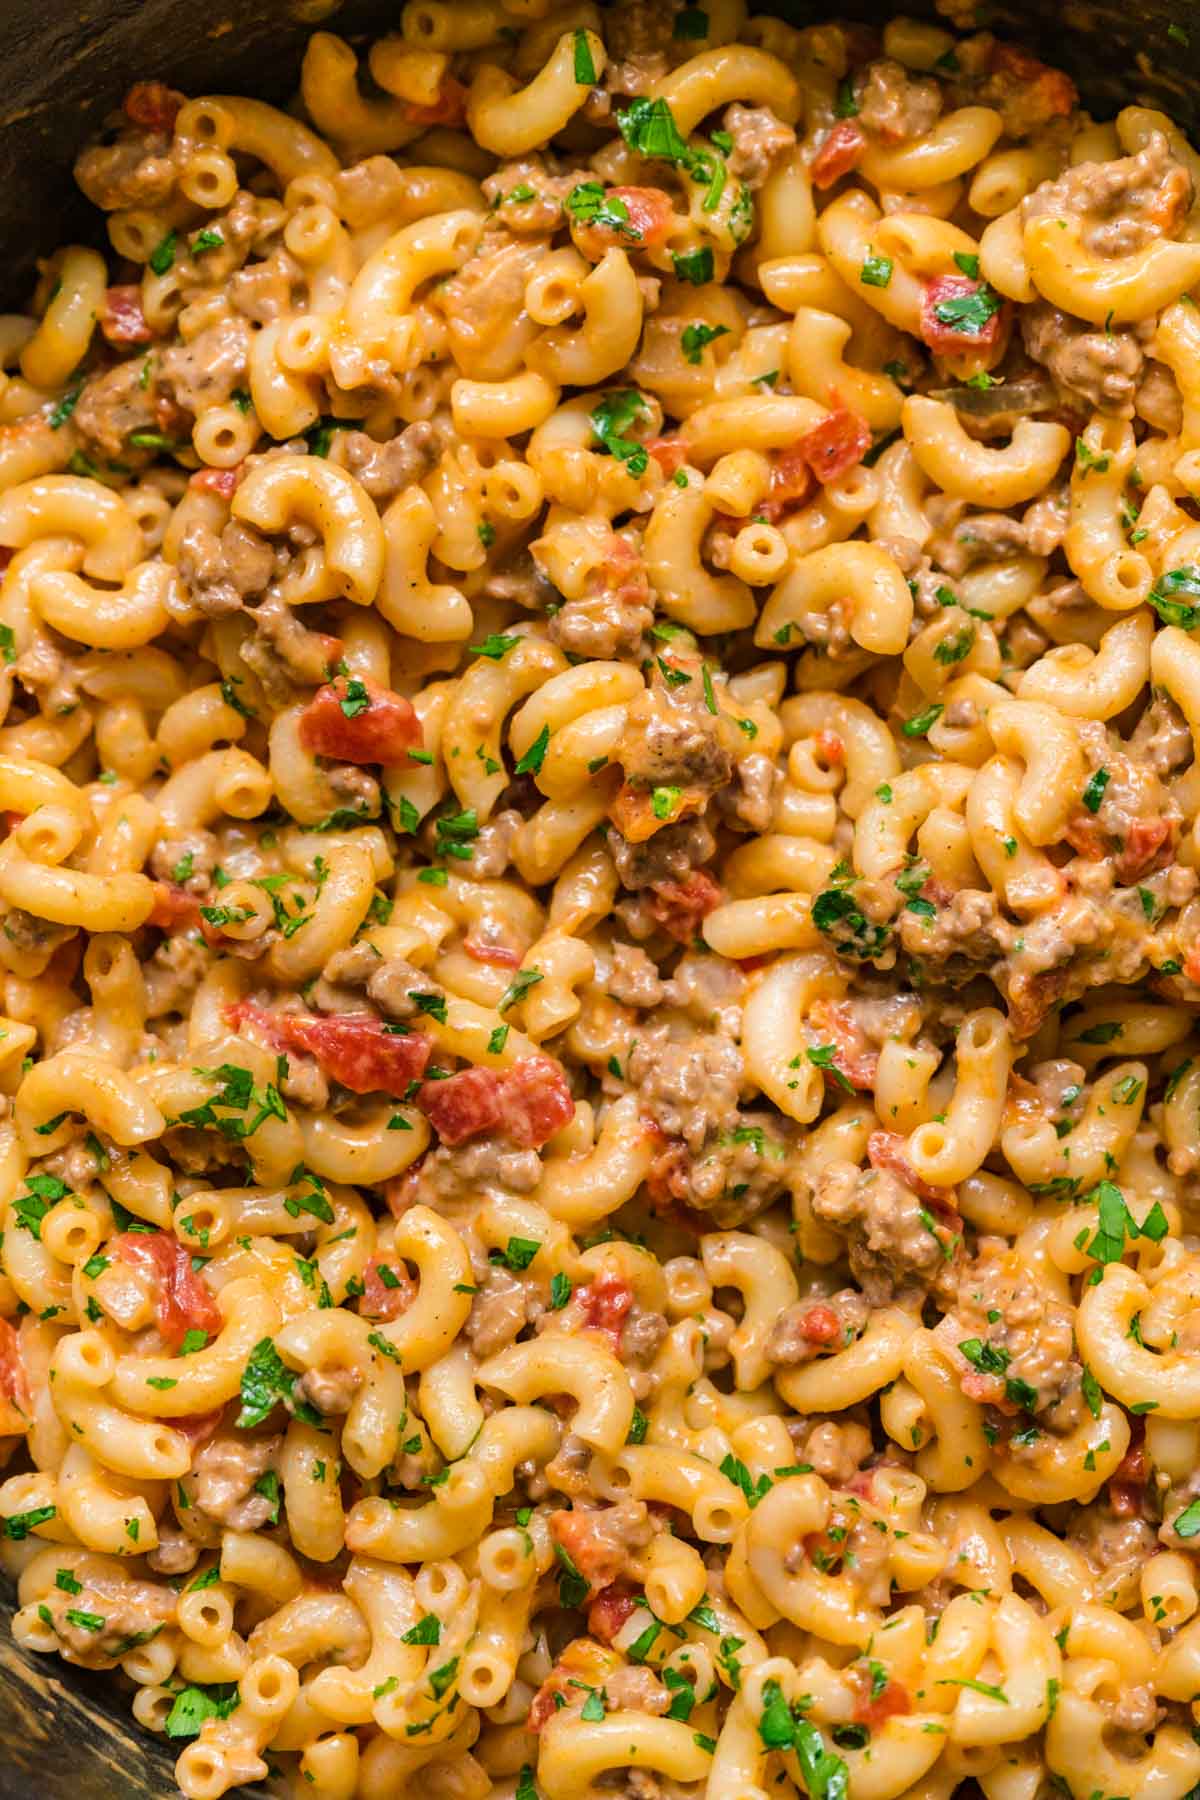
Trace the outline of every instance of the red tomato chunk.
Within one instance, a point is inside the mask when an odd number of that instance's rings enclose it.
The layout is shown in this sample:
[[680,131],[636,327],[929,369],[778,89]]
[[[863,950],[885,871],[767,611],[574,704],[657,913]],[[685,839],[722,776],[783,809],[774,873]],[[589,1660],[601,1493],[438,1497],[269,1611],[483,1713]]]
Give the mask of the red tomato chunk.
[[301,715],[299,730],[301,745],[315,754],[346,762],[393,764],[403,761],[409,749],[422,747],[422,728],[410,701],[366,678],[340,676],[320,689]]
[[833,482],[857,465],[871,445],[872,435],[867,420],[839,403],[828,417],[801,438],[797,447],[817,481],[823,485]]
[[637,1600],[632,1590],[625,1588],[620,1582],[604,1588],[589,1605],[587,1616],[588,1632],[604,1643],[611,1643],[621,1628],[638,1609]]
[[192,1267],[191,1253],[171,1232],[123,1233],[112,1240],[111,1247],[119,1258],[153,1280],[156,1287],[156,1318],[160,1334],[169,1347],[177,1350],[190,1330],[204,1330],[210,1340],[220,1331],[223,1321],[212,1293]]
[[938,316],[938,308],[944,309],[949,302],[964,300],[986,291],[986,283],[961,275],[945,275],[926,281],[922,291],[920,335],[929,348],[940,354],[954,354],[982,348],[991,348],[997,343],[1002,326],[1003,308],[998,306],[978,327],[971,327],[965,320],[957,326]]
[[277,1049],[303,1051],[313,1056],[325,1074],[356,1094],[381,1092],[400,1098],[412,1082],[423,1075],[432,1048],[428,1037],[421,1032],[399,1033],[386,1031],[376,1014],[362,1013],[331,1015],[270,1013],[248,1001],[228,1010],[227,1017],[237,1030],[249,1024]]
[[415,1297],[416,1287],[403,1262],[383,1263],[377,1258],[373,1258],[366,1267],[363,1278],[364,1289],[359,1310],[362,1316],[381,1321],[393,1320],[406,1310]]
[[171,132],[185,98],[183,94],[158,81],[137,82],[130,88],[123,103],[123,110],[132,124],[157,132]]
[[7,1408],[0,1407],[0,1429],[8,1432],[21,1429],[24,1421],[3,1416],[8,1409],[27,1418],[31,1408],[30,1395],[17,1332],[8,1320],[0,1318],[0,1395],[8,1403]]
[[699,922],[723,901],[722,891],[713,878],[702,870],[692,870],[683,883],[667,880],[654,883],[650,911],[666,933],[680,943],[687,944],[695,937]]
[[813,185],[820,189],[828,188],[857,165],[866,147],[866,138],[861,128],[853,120],[844,120],[834,126],[815,157],[812,166]]
[[500,1130],[523,1149],[537,1149],[572,1119],[575,1106],[561,1067],[548,1056],[535,1055],[519,1059],[508,1072],[477,1068],[466,1069],[440,1082],[425,1081],[416,1100],[444,1143],[455,1145],[482,1133]]
[[102,334],[111,345],[124,347],[142,345],[151,341],[154,335],[144,316],[140,284],[110,286],[107,290],[104,309],[100,322]]
[[585,1327],[604,1333],[610,1338],[614,1352],[618,1351],[624,1321],[633,1303],[633,1291],[627,1282],[613,1275],[601,1275],[598,1279],[580,1291],[578,1296],[582,1309]]

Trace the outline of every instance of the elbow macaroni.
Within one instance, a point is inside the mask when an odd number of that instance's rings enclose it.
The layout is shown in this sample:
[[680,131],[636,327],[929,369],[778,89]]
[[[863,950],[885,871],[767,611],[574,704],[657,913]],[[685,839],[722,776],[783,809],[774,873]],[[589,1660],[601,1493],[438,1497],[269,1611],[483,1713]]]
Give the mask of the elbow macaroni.
[[129,282],[96,250],[71,244],[43,264],[28,314],[0,319],[0,1526],[20,1648],[128,1677],[138,1724],[173,1741],[185,1800],[267,1778],[335,1800],[600,1800],[603,1794],[935,1800],[974,1785],[993,1800],[1199,1792],[1200,1278],[1192,1192],[1200,1169],[1200,585],[1197,158],[1170,119],[1139,106],[1096,126],[1063,76],[997,39],[895,18],[873,63],[857,29],[749,17],[741,0],[694,8],[407,0],[393,33],[365,51],[317,31],[291,108],[138,84],[116,133],[78,164]]

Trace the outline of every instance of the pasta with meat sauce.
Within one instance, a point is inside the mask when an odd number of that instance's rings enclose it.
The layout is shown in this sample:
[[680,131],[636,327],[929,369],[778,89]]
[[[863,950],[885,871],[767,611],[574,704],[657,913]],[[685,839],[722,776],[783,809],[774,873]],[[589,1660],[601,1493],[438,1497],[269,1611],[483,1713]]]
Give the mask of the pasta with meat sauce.
[[140,1725],[168,1741],[187,1800],[259,1781],[328,1800],[684,1800],[1184,1797],[1200,1790],[1200,329],[1200,162],[1169,118],[1139,105],[1095,121],[1067,78],[1001,38],[914,22],[794,27],[728,0],[707,5],[407,0],[397,33],[369,46],[313,35],[292,108],[138,82],[76,170],[108,233],[45,260],[27,314],[0,318],[0,1208],[0,1529],[21,1647],[120,1675]]

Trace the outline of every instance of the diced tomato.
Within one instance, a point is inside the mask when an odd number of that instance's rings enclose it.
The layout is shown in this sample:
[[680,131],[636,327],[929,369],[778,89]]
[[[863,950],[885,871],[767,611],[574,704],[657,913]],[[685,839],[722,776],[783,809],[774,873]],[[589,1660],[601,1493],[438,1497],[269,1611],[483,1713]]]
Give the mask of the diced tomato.
[[877,1074],[878,1055],[858,1025],[851,1002],[817,999],[810,1009],[810,1026],[821,1038],[832,1042],[834,1050],[833,1066],[824,1070],[827,1084],[833,1089],[844,1088],[847,1081],[857,1090],[864,1091],[872,1088]]
[[826,418],[804,435],[797,446],[818,482],[824,486],[838,479],[858,464],[871,445],[872,435],[867,420],[839,402]]
[[602,256],[608,248],[617,247],[631,251],[660,245],[669,234],[674,216],[672,203],[668,194],[655,187],[620,186],[607,190],[606,201],[610,204],[615,201],[624,206],[627,217],[610,223],[593,222],[575,229],[576,240],[586,255]]
[[346,762],[392,764],[403,762],[409,749],[422,747],[421,724],[410,701],[367,678],[338,676],[319,690],[300,716],[299,735],[302,746],[315,754]]
[[1034,1035],[1051,1008],[1064,994],[1071,979],[1066,966],[1026,975],[1021,973],[1010,974],[1007,984],[1008,1021],[1014,1037],[1023,1041]]
[[671,813],[665,817],[656,811],[651,787],[626,780],[619,788],[610,805],[609,816],[619,832],[631,843],[644,842],[666,826],[703,810],[709,798],[710,790],[697,785],[680,788]]
[[447,77],[444,81],[437,100],[429,105],[406,104],[404,109],[407,120],[414,125],[457,125],[463,122],[465,115],[466,88],[455,78]]
[[614,1353],[619,1350],[622,1329],[625,1319],[633,1303],[633,1290],[627,1282],[611,1274],[604,1274],[578,1292],[585,1328],[603,1333],[609,1337]]
[[808,1308],[799,1321],[800,1334],[810,1343],[827,1345],[838,1341],[841,1336],[842,1327],[836,1311],[830,1305],[819,1303]]
[[121,347],[142,345],[151,341],[154,335],[145,318],[142,306],[142,292],[139,284],[109,286],[107,290],[104,309],[100,321],[101,332],[109,343]]
[[503,1097],[505,1132],[522,1148],[540,1148],[572,1120],[575,1106],[562,1066],[551,1057],[540,1054],[519,1059],[506,1076]]
[[987,284],[963,275],[946,275],[932,278],[924,283],[922,290],[920,336],[929,347],[939,354],[960,356],[973,350],[994,348],[998,344],[1006,319],[1006,306],[1000,305],[977,330],[964,330],[947,323],[938,317],[937,308],[952,300],[962,299],[981,292]]
[[638,1601],[633,1590],[620,1581],[605,1587],[590,1603],[587,1616],[588,1632],[604,1643],[611,1643],[621,1628],[638,1609]]
[[800,444],[778,454],[773,463],[769,495],[758,507],[759,514],[773,521],[783,513],[807,499],[813,491],[814,477],[807,457]]
[[562,1671],[554,1670],[535,1694],[529,1709],[526,1722],[526,1729],[535,1734],[539,1733],[544,1724],[559,1710],[555,1695],[566,1695],[569,1678]]
[[834,768],[843,767],[846,757],[846,748],[843,740],[834,730],[822,729],[816,735],[816,743],[819,754],[827,765]]
[[604,559],[588,579],[587,593],[607,595],[620,606],[631,607],[649,606],[650,600],[649,580],[641,553],[628,539],[615,532],[609,534]]
[[426,1033],[385,1031],[378,1016],[368,1013],[351,1013],[325,1016],[299,1013],[271,1013],[247,1000],[226,1010],[226,1018],[236,1031],[249,1025],[277,1049],[311,1053],[325,1074],[356,1094],[382,1092],[399,1098],[423,1075],[432,1048]]
[[813,161],[811,171],[813,185],[820,189],[827,188],[857,166],[866,148],[866,137],[861,127],[852,118],[837,123],[829,133]]
[[454,1146],[479,1134],[496,1130],[502,1118],[501,1098],[504,1077],[495,1070],[473,1067],[461,1071],[444,1080],[425,1082],[416,1097],[418,1104],[444,1143]]
[[1005,1386],[1003,1380],[996,1375],[975,1371],[969,1371],[962,1376],[960,1383],[961,1390],[965,1396],[979,1404],[989,1404],[1001,1406],[1005,1397]]
[[245,465],[243,461],[231,467],[222,469],[206,468],[193,472],[189,478],[189,486],[198,490],[212,493],[226,500],[231,499],[243,476]]
[[875,1729],[892,1717],[907,1715],[913,1710],[907,1687],[889,1676],[886,1684],[878,1694],[874,1694],[875,1680],[870,1670],[856,1668],[854,1672],[857,1693],[853,1713],[854,1720]]
[[178,1431],[188,1439],[194,1449],[199,1444],[205,1441],[214,1434],[221,1422],[224,1411],[224,1407],[219,1407],[210,1412],[192,1417],[180,1417],[166,1418],[162,1422],[165,1426]]
[[1099,861],[1106,854],[1106,838],[1097,822],[1089,814],[1079,813],[1072,816],[1064,829],[1064,838],[1078,854],[1091,861]]
[[[359,1310],[362,1316],[386,1322],[395,1319],[411,1305],[417,1291],[416,1286],[402,1261],[388,1262],[375,1257],[368,1264],[363,1275],[364,1290]],[[386,1278],[381,1270],[386,1270]]]
[[668,935],[681,944],[690,944],[695,937],[699,922],[722,903],[722,891],[714,879],[704,870],[694,868],[682,882],[663,880],[652,884],[653,897],[650,903],[650,912]]
[[690,1192],[688,1179],[692,1159],[682,1140],[666,1138],[657,1127],[651,1127],[644,1121],[648,1129],[653,1129],[662,1140],[662,1146],[655,1155],[646,1176],[646,1186],[657,1207],[664,1207],[675,1201],[686,1201]]
[[1078,94],[1073,82],[1063,71],[1049,67],[1017,46],[997,43],[993,48],[990,61],[990,72],[999,79],[1000,95],[991,92],[993,84],[989,83],[985,103],[991,105],[999,99],[1006,114],[1014,105],[1020,115],[1017,120],[1006,118],[1006,133],[1018,123],[1028,130],[1053,118],[1070,114],[1078,104]]
[[548,1522],[551,1535],[567,1554],[594,1594],[611,1586],[625,1570],[627,1550],[620,1538],[604,1524],[609,1508],[599,1507],[591,1510],[577,1508],[560,1510],[551,1514]]
[[423,1083],[416,1101],[444,1142],[453,1146],[481,1133],[500,1130],[522,1149],[538,1149],[574,1117],[574,1103],[561,1066],[551,1058],[540,1054],[521,1058],[506,1073],[480,1068],[465,1069],[443,1081]]
[[155,882],[155,897],[153,907],[146,923],[168,932],[180,925],[194,927],[200,920],[198,899],[178,884],[161,880]]
[[887,1169],[896,1174],[919,1197],[956,1219],[955,1192],[952,1187],[936,1186],[919,1177],[904,1153],[905,1138],[900,1134],[878,1129],[870,1134],[867,1150],[870,1163],[876,1170]]
[[169,1348],[178,1349],[188,1330],[205,1330],[211,1340],[222,1328],[222,1318],[212,1293],[192,1267],[192,1253],[170,1232],[125,1232],[112,1240],[111,1247],[120,1259],[153,1279],[156,1286],[156,1317],[160,1334]]
[[186,98],[183,94],[158,81],[146,81],[133,84],[124,98],[123,109],[131,123],[149,130],[166,133],[173,131],[178,113]]
[[165,436],[181,442],[190,439],[193,421],[191,413],[183,409],[167,391],[159,389],[154,397],[154,409],[156,425]]
[[671,435],[646,440],[644,448],[653,456],[666,476],[674,475],[687,459],[686,447],[680,437]]
[[[1139,1433],[1130,1446],[1114,1474],[1107,1483],[1110,1504],[1117,1517],[1129,1518],[1142,1514],[1146,1483],[1150,1472],[1143,1436]],[[1133,1423],[1140,1425],[1140,1420]]]
[[7,1319],[0,1319],[0,1436],[10,1436],[28,1429],[31,1401],[18,1333]]
[[1136,819],[1128,830],[1123,849],[1115,861],[1116,880],[1123,884],[1132,883],[1148,871],[1171,836],[1171,825],[1162,818]]
[[472,959],[491,966],[515,968],[519,966],[521,959],[520,953],[515,947],[499,944],[489,944],[469,936],[463,940],[463,949]]

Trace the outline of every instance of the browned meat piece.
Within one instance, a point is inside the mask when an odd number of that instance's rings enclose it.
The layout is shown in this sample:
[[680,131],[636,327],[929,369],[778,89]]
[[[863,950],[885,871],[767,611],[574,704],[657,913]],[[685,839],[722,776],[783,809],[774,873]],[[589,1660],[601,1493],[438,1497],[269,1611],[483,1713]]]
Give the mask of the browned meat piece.
[[1047,368],[1067,408],[1082,401],[1086,407],[1125,418],[1133,417],[1134,397],[1144,362],[1144,351],[1132,329],[1096,330],[1043,301],[1021,309],[1019,316],[1023,341],[1029,357]]
[[464,1333],[476,1355],[483,1359],[511,1344],[530,1321],[528,1286],[501,1267],[492,1266],[484,1277],[472,1302]]
[[548,634],[551,640],[566,652],[588,658],[611,659],[635,652],[645,631],[654,618],[650,605],[626,605],[615,594],[598,594],[566,603],[551,617]]
[[1144,1518],[1133,1516],[1116,1517],[1107,1507],[1093,1505],[1079,1510],[1066,1533],[1066,1544],[1082,1554],[1099,1579],[1095,1600],[1121,1611],[1132,1605],[1138,1592],[1141,1572],[1157,1547],[1155,1527]]
[[246,598],[265,592],[275,568],[275,554],[270,544],[251,527],[231,518],[219,533],[196,520],[185,528],[180,545],[176,564],[197,609],[208,618],[221,618],[241,609]]
[[1173,235],[1193,203],[1193,184],[1187,168],[1174,157],[1165,134],[1154,131],[1143,148],[1131,156],[1111,161],[1080,163],[1056,179],[1041,184],[1022,204],[1022,221],[1046,215],[1057,217],[1076,216],[1084,221],[1083,236],[1086,247],[1098,256],[1108,258],[1129,255],[1163,236]]
[[293,1392],[295,1402],[312,1404],[323,1416],[343,1415],[347,1413],[365,1377],[365,1371],[354,1368],[341,1368],[327,1369],[314,1368],[306,1371],[297,1379]]
[[606,14],[606,40],[609,51],[609,62],[605,72],[605,86],[612,95],[643,95],[668,72],[673,59],[685,45],[673,38],[674,20],[672,9],[653,0],[627,0]]
[[450,349],[459,366],[484,379],[504,379],[519,368],[526,341],[531,342],[537,330],[529,320],[527,333],[513,323],[527,318],[522,309],[527,283],[548,250],[545,241],[528,242],[512,239],[503,230],[488,230],[475,253],[458,272],[441,285],[436,295],[447,320]]
[[723,128],[733,140],[727,161],[730,172],[744,181],[749,188],[756,189],[766,180],[775,164],[795,146],[796,132],[776,117],[769,107],[750,107],[735,103],[726,109],[722,121]]
[[655,965],[641,948],[617,942],[613,947],[612,965],[606,984],[606,991],[621,1004],[641,1008],[653,1007],[661,1004],[664,996],[664,987]]
[[258,677],[272,703],[283,706],[291,703],[293,686],[317,686],[327,678],[330,654],[329,639],[322,634],[307,629],[278,595],[272,593],[251,613],[255,634],[242,643],[240,657]]
[[151,870],[158,879],[175,883],[191,893],[202,894],[207,892],[211,875],[218,858],[217,840],[210,831],[202,829],[182,831],[176,836],[158,841],[151,853]]
[[429,421],[423,420],[409,425],[394,437],[380,443],[364,432],[350,431],[337,433],[334,445],[334,458],[356,478],[372,498],[385,502],[423,478],[435,464],[440,449],[437,429]]
[[194,415],[213,405],[226,403],[235,389],[245,387],[252,332],[246,321],[239,317],[228,317],[198,333],[189,343],[169,346],[158,357],[155,373],[162,386],[172,394],[177,406]]
[[[964,1390],[977,1400],[998,1401],[1005,1397],[1007,1380],[1021,1381],[1037,1393],[1037,1404],[1027,1409],[1048,1415],[1044,1421],[1054,1430],[1071,1430],[1083,1417],[1081,1389],[1082,1368],[1074,1347],[1074,1307],[1057,1299],[1018,1253],[1001,1239],[982,1238],[977,1256],[960,1268],[958,1295],[953,1317],[953,1342],[979,1338],[1009,1359],[1004,1375],[980,1373],[964,1358],[962,1364],[966,1380],[972,1384]],[[980,1384],[995,1384],[990,1394]]]
[[470,841],[470,860],[455,860],[455,874],[477,880],[490,880],[499,878],[509,868],[515,836],[524,821],[520,812],[511,807],[498,812],[480,828],[476,837]]
[[828,1164],[818,1179],[812,1202],[814,1216],[847,1235],[849,1267],[870,1306],[885,1305],[905,1290],[952,1291],[945,1243],[938,1234],[927,1203],[890,1168],[861,1169],[853,1163],[837,1161]]
[[1156,691],[1150,705],[1139,720],[1129,744],[1131,755],[1138,761],[1145,762],[1161,777],[1174,772],[1189,760],[1193,750],[1190,730],[1179,709],[1167,695]]
[[169,1528],[165,1514],[159,1525],[159,1543],[157,1548],[146,1555],[147,1566],[157,1573],[170,1576],[191,1572],[199,1559],[200,1547],[182,1532]]
[[185,1012],[197,987],[209,968],[212,954],[207,945],[194,935],[177,932],[165,937],[144,967],[147,995],[147,1016],[154,1019]]
[[118,1657],[151,1638],[175,1617],[175,1593],[156,1583],[96,1573],[85,1578],[82,1591],[76,1595],[53,1587],[47,1593],[42,1607],[49,1611],[60,1654],[69,1662],[92,1668],[111,1666]]
[[943,903],[938,904],[933,918],[919,918],[906,910],[898,917],[897,926],[905,950],[930,964],[941,964],[956,956],[972,964],[988,964],[1004,954],[1014,934],[1002,917],[997,897],[992,890],[960,889]]
[[[504,164],[481,182],[483,195],[490,205],[499,210],[508,229],[517,233],[546,233],[554,231],[562,221],[562,202],[577,184],[594,178],[591,171],[574,169],[565,174],[554,173],[548,168],[544,157],[536,153],[515,162]],[[514,194],[523,194],[532,189],[532,198],[514,199]]]
[[785,1366],[799,1366],[820,1354],[840,1350],[860,1336],[870,1317],[870,1308],[863,1296],[854,1289],[846,1288],[825,1299],[811,1296],[790,1306],[780,1315],[767,1342],[766,1353],[769,1362]]
[[934,78],[912,76],[901,63],[886,57],[870,64],[854,84],[858,126],[892,145],[923,135],[930,130],[942,112],[943,100],[941,88]]
[[730,780],[733,759],[719,737],[718,716],[708,710],[700,676],[670,667],[666,676],[656,667],[653,684],[628,705],[625,728],[613,758],[622,764],[627,782],[646,788],[668,785],[714,791]]
[[275,1508],[271,1497],[255,1491],[255,1485],[265,1473],[276,1468],[283,1443],[282,1434],[254,1438],[244,1433],[221,1431],[197,1449],[190,1473],[180,1483],[197,1510],[217,1525],[240,1531],[256,1531],[272,1519]]
[[709,1137],[736,1111],[745,1071],[741,1053],[734,1042],[678,1024],[655,1024],[639,1034],[626,1061],[626,1081],[639,1091],[640,1111],[669,1137],[679,1139],[694,1153],[700,1153]]
[[627,1086],[637,1091],[641,1116],[663,1134],[664,1143],[647,1180],[651,1195],[660,1205],[675,1202],[710,1214],[718,1224],[729,1227],[755,1215],[785,1188],[790,1129],[780,1117],[737,1110],[744,1072],[741,1053],[734,1043],[711,1030],[697,1031],[688,1021],[677,1018],[640,1029],[624,1062]]
[[664,881],[682,881],[694,869],[708,862],[716,850],[713,834],[701,819],[691,818],[665,827],[643,843],[629,843],[613,827],[608,830],[608,841],[621,882],[626,888],[639,889]]
[[95,375],[85,383],[73,415],[73,422],[87,443],[94,446],[106,457],[116,459],[125,450],[131,432],[159,429],[154,387],[143,383],[143,357],[120,363],[103,374]]
[[768,755],[755,753],[734,762],[731,783],[718,797],[718,804],[731,822],[757,834],[769,831],[773,819],[776,793],[783,776]]
[[297,309],[296,296],[303,283],[304,273],[301,267],[287,251],[280,248],[267,257],[235,272],[230,278],[228,285],[229,302],[232,308],[247,319],[259,324],[267,324]]
[[90,146],[81,152],[75,163],[75,178],[83,192],[94,205],[106,211],[157,206],[171,194],[176,179],[176,165],[172,155],[170,133],[135,130],[122,131],[112,144]]

